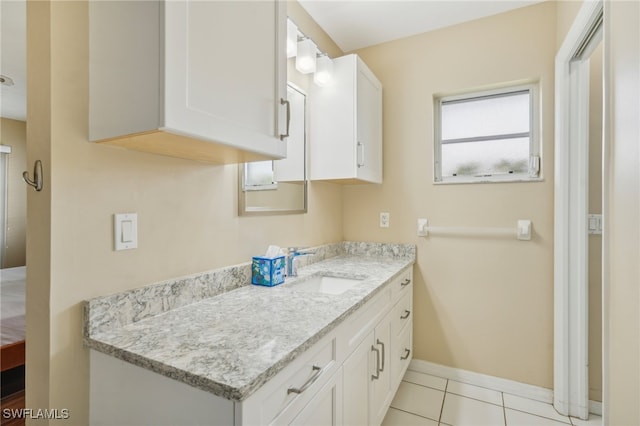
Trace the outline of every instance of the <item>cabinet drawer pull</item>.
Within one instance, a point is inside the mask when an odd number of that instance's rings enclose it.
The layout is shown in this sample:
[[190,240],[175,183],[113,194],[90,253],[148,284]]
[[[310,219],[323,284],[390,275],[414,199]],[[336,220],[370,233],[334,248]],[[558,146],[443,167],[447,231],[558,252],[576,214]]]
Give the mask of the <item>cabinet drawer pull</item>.
[[286,134],[282,134],[280,135],[280,139],[282,140],[288,137],[289,137],[290,130],[291,112],[290,102],[288,100],[281,98],[280,100],[280,104],[282,105],[286,105],[286,112],[287,110],[286,119]]
[[406,319],[410,316],[410,312],[409,310],[405,310],[403,316],[402,314],[400,318],[404,320],[405,319]]
[[313,365],[312,370],[316,372],[304,383],[302,387],[298,388],[290,388],[287,390],[287,394],[294,393],[300,394],[306,390],[308,388],[319,378],[322,373],[323,369],[321,367]]
[[405,347],[405,355],[400,358],[401,360],[405,360],[409,358],[411,351],[410,349],[406,349]]
[[376,352],[376,373],[370,377],[373,379],[379,379],[379,375],[380,371],[379,366],[380,358],[380,354],[379,349],[377,349],[374,345],[371,346],[371,350]]
[[408,278],[406,279],[401,284],[402,287],[406,286],[411,283],[411,279]]
[[383,372],[385,368],[385,347],[384,343],[377,339],[377,344],[382,346],[382,365],[380,369],[381,372]]

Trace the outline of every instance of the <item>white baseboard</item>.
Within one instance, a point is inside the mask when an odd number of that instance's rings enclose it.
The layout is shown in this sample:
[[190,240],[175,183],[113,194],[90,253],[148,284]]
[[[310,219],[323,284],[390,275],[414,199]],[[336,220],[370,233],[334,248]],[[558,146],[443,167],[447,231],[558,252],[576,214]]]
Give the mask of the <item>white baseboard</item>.
[[[477,386],[483,387],[537,401],[543,402],[549,404],[553,404],[553,391],[550,389],[506,379],[451,367],[413,358],[409,366],[410,370]],[[589,412],[598,415],[602,416],[602,403],[594,401],[589,401]]]
[[589,413],[597,415],[602,416],[602,402],[590,400],[589,403]]
[[518,382],[511,380],[455,368],[420,360],[414,358],[409,365],[409,369],[415,371],[478,386],[484,387],[522,397],[550,404],[553,404],[553,390],[533,385]]

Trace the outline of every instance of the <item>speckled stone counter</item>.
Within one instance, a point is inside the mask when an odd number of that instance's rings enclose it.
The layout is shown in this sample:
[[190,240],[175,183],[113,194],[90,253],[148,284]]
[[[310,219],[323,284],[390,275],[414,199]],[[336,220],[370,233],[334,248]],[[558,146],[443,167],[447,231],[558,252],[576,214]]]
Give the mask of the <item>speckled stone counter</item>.
[[[202,274],[105,297],[93,299],[85,303],[85,344],[91,348],[231,400],[240,401],[245,399],[298,356],[333,329],[415,261],[415,246],[390,244],[345,242],[316,248],[316,255],[300,257],[299,277],[289,279],[282,285],[270,288],[250,285],[250,272],[242,272],[249,264],[219,270],[208,272],[203,275],[220,274],[218,278],[226,283],[219,286],[209,278],[208,285],[203,284]],[[338,295],[311,292],[295,285],[316,274],[361,279],[354,287]],[[218,287],[229,290],[215,291],[201,289]],[[181,283],[177,288],[171,283]],[[194,293],[193,287],[201,290]]]

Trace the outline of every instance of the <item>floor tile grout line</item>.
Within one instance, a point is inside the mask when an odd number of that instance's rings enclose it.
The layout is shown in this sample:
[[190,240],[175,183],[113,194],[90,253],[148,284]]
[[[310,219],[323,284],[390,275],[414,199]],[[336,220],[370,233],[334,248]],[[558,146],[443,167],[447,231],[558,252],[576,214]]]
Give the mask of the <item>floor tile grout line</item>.
[[420,414],[409,411],[399,408],[390,406],[390,407],[388,408],[393,409],[409,414],[422,418],[432,421],[437,421],[433,419]]
[[569,417],[566,417],[568,421],[568,423],[566,422],[551,418],[551,417],[533,413],[532,412],[505,406],[505,410],[508,409],[512,410],[538,417],[549,420],[555,421],[555,422],[564,424],[573,425]]
[[499,393],[501,394],[502,406],[503,410],[504,422],[505,426],[507,426],[506,410],[504,402],[504,394],[503,392]]
[[[406,380],[403,378],[402,380],[403,382],[412,384],[426,388],[439,391],[441,392],[445,392],[444,391],[443,389],[439,389],[435,387],[429,386],[423,384],[417,383],[407,380]],[[446,385],[445,388],[446,390]]]
[[466,395],[462,395],[454,392],[448,391],[447,393],[461,397],[474,400],[480,402],[488,404],[499,407],[503,407],[505,405],[503,404],[498,404],[484,400],[472,397]]
[[447,379],[445,384],[445,388],[442,401],[440,413],[438,421],[438,424],[440,424],[442,420],[444,405],[446,398],[447,390],[449,382],[449,380]]
[[[500,406],[500,405],[487,401],[449,391],[448,386],[451,379],[447,379],[413,370],[407,370],[423,375],[446,380],[445,386],[444,390],[403,379],[403,381],[409,383],[426,388],[442,392],[444,392],[442,404],[438,423],[442,423],[442,417],[447,394],[450,394],[488,404],[495,406]],[[546,416],[537,414],[519,409],[506,406],[504,399],[504,393],[487,387],[479,386],[453,380],[456,382],[500,393],[502,401],[502,404],[505,426],[507,426],[506,411],[507,408],[512,410],[549,420],[555,421],[559,423],[567,424],[572,426],[576,426],[573,422],[570,416],[564,416],[557,412],[552,404],[552,407],[559,416],[566,417],[569,423]],[[433,420],[423,416],[419,416],[421,417]],[[527,400],[531,398],[523,398]],[[531,400],[538,402],[537,400]]]

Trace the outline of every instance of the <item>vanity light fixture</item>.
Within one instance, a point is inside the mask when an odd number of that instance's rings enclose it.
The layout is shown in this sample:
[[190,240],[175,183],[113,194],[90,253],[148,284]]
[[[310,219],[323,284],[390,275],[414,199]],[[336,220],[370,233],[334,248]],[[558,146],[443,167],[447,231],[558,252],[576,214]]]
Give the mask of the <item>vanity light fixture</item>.
[[289,19],[287,21],[287,58],[291,58],[297,56],[298,33],[298,29],[295,23]]
[[304,37],[297,45],[297,51],[296,62],[295,66],[298,71],[304,74],[315,72],[316,68],[316,59],[317,49],[315,44],[310,38]]
[[289,17],[287,20],[287,58],[291,58],[295,57],[295,67],[301,73],[305,74],[314,73],[313,80],[315,84],[321,87],[327,86],[331,82],[333,73],[333,60],[325,53],[319,50],[314,41],[299,30],[297,26]]
[[317,57],[316,63],[316,71],[314,74],[313,80],[315,84],[321,87],[325,87],[330,83],[332,79],[333,69],[333,61],[326,54],[322,54]]

